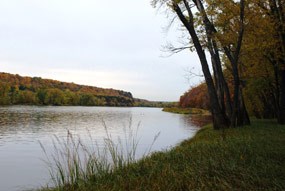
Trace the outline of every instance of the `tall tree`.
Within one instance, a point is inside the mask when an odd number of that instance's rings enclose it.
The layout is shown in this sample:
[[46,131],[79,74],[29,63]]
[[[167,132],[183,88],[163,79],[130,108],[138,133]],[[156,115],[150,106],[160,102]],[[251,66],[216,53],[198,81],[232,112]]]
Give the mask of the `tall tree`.
[[[210,19],[210,14],[205,7],[210,7],[209,3],[198,0],[154,0],[153,4],[167,5],[177,16],[189,34],[192,42],[199,57],[205,79],[208,89],[212,111],[214,124],[214,128],[218,128],[216,123],[219,121],[220,125],[224,127],[228,127],[228,119],[231,118],[231,126],[235,127],[237,125],[239,126],[250,123],[241,91],[240,83],[239,68],[238,66],[244,33],[244,0],[241,0],[238,4],[230,0],[229,2],[235,7],[239,8],[238,14],[236,15],[238,26],[234,43],[228,44],[224,44],[219,37],[219,32],[214,23],[214,19]],[[232,104],[231,102],[229,88],[224,76],[220,56],[220,49],[222,49],[231,64],[231,68],[234,81],[234,99]],[[214,77],[213,81],[209,68],[208,62],[205,55],[205,50],[207,49],[211,56],[211,62],[213,67]],[[219,6],[223,6],[223,2],[220,2]],[[224,100],[226,100],[226,106],[225,108]],[[217,14],[212,17],[217,18]],[[197,17],[194,18],[195,14]],[[202,36],[201,33],[201,28],[202,30]]]
[[285,124],[285,1],[283,0],[269,0],[270,14],[276,30],[276,36],[278,40],[276,46],[277,51],[278,49],[278,53],[275,58],[277,66],[277,75],[279,75],[278,79],[280,80],[279,85],[279,103],[278,122],[281,124]]
[[[246,8],[247,14],[246,21],[248,26],[245,30],[245,40],[241,59],[245,68],[245,74],[252,89],[256,89],[252,85],[253,84],[261,83],[263,86],[257,85],[261,88],[253,93],[257,95],[250,95],[251,99],[254,97],[259,100],[264,109],[262,109],[260,115],[265,117],[268,116],[277,116],[279,123],[284,124],[285,122],[285,46],[285,22],[284,18],[285,16],[284,9],[285,4],[284,0],[249,0]],[[253,92],[246,88],[248,92]],[[275,110],[270,112],[270,108]],[[266,114],[271,112],[270,115]]]
[[[231,1],[231,0],[229,1],[208,1],[208,6],[207,13],[203,14],[204,20],[206,20],[209,29],[215,36],[220,46],[227,58],[231,66],[231,72],[233,77],[234,85],[234,90],[233,105],[231,115],[231,127],[240,126],[250,124],[249,117],[243,100],[242,88],[240,80],[240,73],[239,69],[241,53],[242,46],[244,37],[245,25],[244,21],[245,19],[245,0],[240,0],[240,2]],[[210,22],[210,17],[212,18]]]
[[8,105],[10,104],[10,100],[9,96],[10,86],[6,83],[4,83],[0,81],[0,105]]
[[[202,69],[207,86],[210,100],[212,116],[213,118],[213,123],[214,129],[226,128],[229,127],[229,122],[224,109],[220,105],[218,97],[216,88],[209,69],[209,65],[206,56],[205,52],[205,48],[203,47],[201,39],[199,39],[197,32],[195,28],[195,24],[193,12],[189,3],[187,0],[176,1],[176,0],[167,1],[161,0],[162,1],[154,0],[152,5],[157,5],[158,3],[165,4],[176,14],[183,25],[186,29],[190,36],[201,63]],[[201,8],[201,1],[197,0],[196,7]]]

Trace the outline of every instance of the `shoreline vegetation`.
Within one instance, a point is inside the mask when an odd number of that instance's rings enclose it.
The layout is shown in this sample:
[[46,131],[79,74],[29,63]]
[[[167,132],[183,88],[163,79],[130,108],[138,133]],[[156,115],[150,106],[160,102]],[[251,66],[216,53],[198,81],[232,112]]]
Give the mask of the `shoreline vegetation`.
[[258,120],[254,119],[251,126],[246,126],[242,128],[232,128],[221,131],[214,130],[211,125],[204,126],[193,138],[184,141],[180,144],[170,150],[160,152],[156,152],[135,162],[130,163],[126,161],[112,170],[107,172],[103,170],[99,173],[87,176],[85,180],[78,180],[71,184],[60,185],[56,188],[43,188],[44,191],[59,190],[79,191],[106,190],[168,190],[175,191],[181,190],[185,191],[190,190],[285,190],[285,126],[279,125],[274,120]]
[[201,115],[211,115],[209,111],[204,109],[194,108],[190,108],[174,107],[166,107],[161,111],[175,113],[180,114],[184,114]]

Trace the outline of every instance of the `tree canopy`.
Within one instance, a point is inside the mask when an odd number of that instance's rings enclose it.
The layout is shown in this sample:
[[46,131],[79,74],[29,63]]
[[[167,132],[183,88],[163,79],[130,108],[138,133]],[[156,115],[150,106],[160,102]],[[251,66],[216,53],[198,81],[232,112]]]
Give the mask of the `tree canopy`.
[[[285,10],[285,4],[284,0],[242,0],[238,1],[230,0],[223,1],[219,0],[153,0],[152,4],[160,8],[167,10],[168,14],[173,14],[174,21],[176,20],[181,24],[182,30],[186,32],[185,42],[186,46],[182,48],[172,48],[171,51],[175,51],[190,48],[190,51],[196,51],[199,58],[202,69],[205,79],[209,100],[209,104],[213,117],[214,128],[217,129],[232,126],[232,127],[250,124],[248,112],[252,115],[259,117],[276,117],[281,125],[285,123]],[[199,90],[203,90],[201,85],[186,93],[180,98],[180,105],[198,105],[197,100],[203,94],[194,94]],[[210,59],[207,58],[206,51],[210,54]],[[191,103],[185,103],[186,99]],[[190,95],[194,96],[189,99]],[[210,69],[212,66],[212,73]]]

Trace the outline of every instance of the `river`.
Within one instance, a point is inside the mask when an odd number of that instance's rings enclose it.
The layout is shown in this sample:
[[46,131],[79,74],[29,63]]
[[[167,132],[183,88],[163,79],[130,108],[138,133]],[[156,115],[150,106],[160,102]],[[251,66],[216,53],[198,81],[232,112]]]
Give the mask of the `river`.
[[[49,106],[44,107],[34,106],[11,106],[7,107],[0,107],[0,191],[15,191],[36,189],[51,183],[51,181],[47,166],[45,162],[46,157],[40,145],[40,142],[50,154],[53,149],[54,136],[65,139],[68,131],[79,136],[84,140],[90,140],[95,141],[100,145],[106,134],[105,126],[114,139],[126,137],[123,129],[131,125],[136,130],[139,143],[137,151],[138,157],[142,156],[150,147],[155,137],[159,132],[159,135],[152,147],[152,151],[158,151],[168,149],[185,139],[194,136],[199,128],[195,124],[189,115],[181,115],[163,112],[158,108],[140,108],[130,107],[126,108],[110,107],[81,107],[63,106],[59,107]],[[93,140],[90,139],[90,134]]]

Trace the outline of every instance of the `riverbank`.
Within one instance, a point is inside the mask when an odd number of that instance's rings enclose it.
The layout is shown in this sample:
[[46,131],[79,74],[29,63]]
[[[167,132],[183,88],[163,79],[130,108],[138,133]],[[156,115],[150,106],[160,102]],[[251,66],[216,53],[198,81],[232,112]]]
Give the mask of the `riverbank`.
[[172,190],[239,190],[285,190],[285,126],[281,126],[272,121],[264,120],[255,120],[251,126],[233,129],[228,129],[224,131],[215,131],[209,125],[201,129],[194,138],[185,141],[169,151],[155,153],[141,160],[136,163],[117,168],[115,171],[98,176],[90,177],[87,182],[80,182],[77,186],[70,185],[62,189],[55,190],[78,190],[82,191],[97,190]]
[[166,107],[168,108],[163,108],[163,110],[161,111],[174,113],[181,114],[190,114],[197,115],[195,114],[202,115],[210,115],[210,112],[207,110],[195,108],[188,108],[172,107]]

